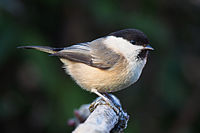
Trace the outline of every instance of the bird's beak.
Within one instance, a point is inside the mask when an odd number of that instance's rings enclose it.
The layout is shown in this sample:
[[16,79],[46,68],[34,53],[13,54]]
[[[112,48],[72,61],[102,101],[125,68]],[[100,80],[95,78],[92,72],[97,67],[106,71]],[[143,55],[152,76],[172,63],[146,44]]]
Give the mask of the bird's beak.
[[153,50],[155,49],[150,46],[151,45],[146,45],[144,48],[144,49],[149,50]]

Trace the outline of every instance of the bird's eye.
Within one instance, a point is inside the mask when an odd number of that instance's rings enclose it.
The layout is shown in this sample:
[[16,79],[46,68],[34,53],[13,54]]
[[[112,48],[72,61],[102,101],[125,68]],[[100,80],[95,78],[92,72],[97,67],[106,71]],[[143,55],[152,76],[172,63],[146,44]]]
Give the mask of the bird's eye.
[[133,40],[132,40],[129,42],[135,45],[136,42]]

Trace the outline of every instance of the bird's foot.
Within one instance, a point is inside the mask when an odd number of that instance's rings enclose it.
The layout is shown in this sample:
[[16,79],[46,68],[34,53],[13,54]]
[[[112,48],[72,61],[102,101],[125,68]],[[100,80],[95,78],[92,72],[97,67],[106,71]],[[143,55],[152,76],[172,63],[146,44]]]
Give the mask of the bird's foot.
[[104,96],[102,98],[101,96],[96,99],[92,104],[91,102],[89,109],[91,113],[95,110],[98,105],[107,105],[111,108],[113,109],[113,110],[119,117],[118,123],[117,123],[111,132],[113,133],[114,132],[120,132],[124,130],[127,126],[127,123],[129,119],[129,115],[125,112],[123,110],[119,100],[113,95],[111,94],[106,93],[108,94],[103,93],[105,94],[100,94]]
[[92,92],[93,92],[99,96],[101,98],[99,98],[94,102],[91,104],[89,110],[90,108],[90,112],[91,112],[99,105],[107,105],[111,107],[118,115],[121,110],[121,105],[118,99],[114,99],[116,98],[110,95],[111,94],[105,93],[104,95],[100,93],[95,89],[96,90],[92,90]]

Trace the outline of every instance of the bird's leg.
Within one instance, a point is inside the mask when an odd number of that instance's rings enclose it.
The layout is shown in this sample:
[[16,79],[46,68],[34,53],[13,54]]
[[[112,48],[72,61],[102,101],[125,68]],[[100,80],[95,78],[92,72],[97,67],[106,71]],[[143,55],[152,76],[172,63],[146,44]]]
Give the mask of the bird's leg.
[[95,89],[92,89],[91,92],[95,93],[97,95],[102,98],[103,98],[104,101],[109,104],[111,103],[110,99],[106,97],[100,93]]
[[[116,104],[113,98],[112,98],[108,93],[109,97],[107,97],[98,92],[96,89],[93,89],[90,91],[94,93],[103,99],[108,106],[110,106],[118,115],[119,111],[118,106]],[[92,108],[93,104],[90,105],[90,110],[94,110]],[[108,99],[111,98],[113,99]]]

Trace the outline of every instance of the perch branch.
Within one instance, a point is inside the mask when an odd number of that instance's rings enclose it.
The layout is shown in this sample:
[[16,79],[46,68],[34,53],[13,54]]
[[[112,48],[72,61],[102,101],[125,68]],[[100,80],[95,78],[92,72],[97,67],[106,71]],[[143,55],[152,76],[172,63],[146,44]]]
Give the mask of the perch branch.
[[[109,99],[111,99],[112,103],[110,104],[105,103],[103,99],[99,97],[89,106],[89,104],[80,106],[80,109],[75,111],[75,116],[76,118],[72,120],[69,120],[68,124],[77,126],[73,133],[108,133],[112,132],[119,133],[123,131],[126,128],[129,117],[128,114],[123,111],[119,100],[114,96],[113,95],[109,95]],[[86,119],[85,121],[82,119]],[[83,123],[80,122],[82,121]]]

